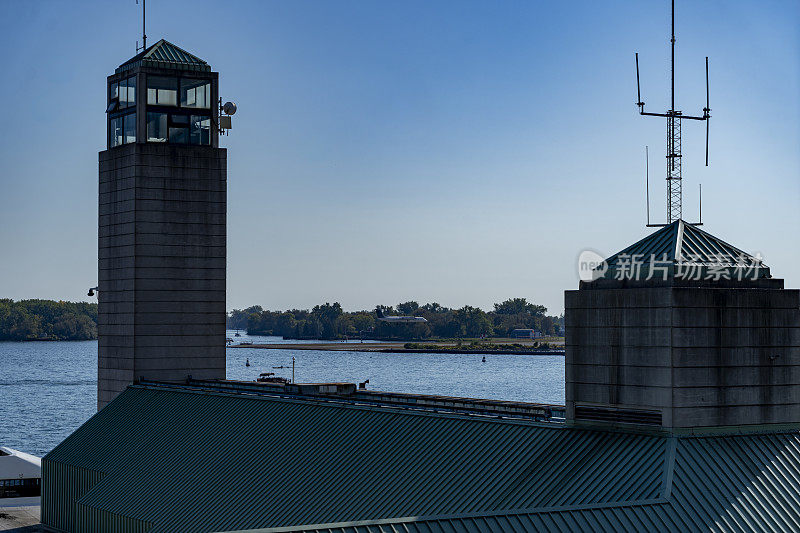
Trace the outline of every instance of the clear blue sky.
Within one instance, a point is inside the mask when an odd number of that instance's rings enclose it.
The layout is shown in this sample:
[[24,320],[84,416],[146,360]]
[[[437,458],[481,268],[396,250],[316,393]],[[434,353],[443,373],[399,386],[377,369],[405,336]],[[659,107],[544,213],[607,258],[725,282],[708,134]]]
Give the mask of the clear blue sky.
[[[149,42],[163,37],[207,60],[221,76],[221,95],[239,104],[232,134],[221,143],[228,148],[228,307],[303,308],[334,299],[350,310],[410,300],[482,307],[518,295],[562,312],[563,290],[577,287],[576,257],[586,247],[610,254],[644,236],[644,145],[650,145],[653,218],[664,216],[664,121],[636,115],[634,51],[640,52],[643,95],[650,111],[664,111],[668,107],[669,11],[668,1],[587,2],[301,1],[150,1],[147,5]],[[0,98],[5,106],[0,157],[0,297],[80,300],[96,279],[97,233],[97,152],[105,148],[105,77],[131,56],[140,33],[140,7],[130,0],[84,2],[1,0],[0,5]],[[711,167],[703,168],[703,124],[685,123],[683,142],[686,219],[696,218],[697,184],[703,182],[705,229],[749,252],[761,252],[774,275],[800,287],[800,8],[796,1],[681,1],[677,9],[677,108],[698,115],[704,104],[703,60],[708,54],[711,66]]]

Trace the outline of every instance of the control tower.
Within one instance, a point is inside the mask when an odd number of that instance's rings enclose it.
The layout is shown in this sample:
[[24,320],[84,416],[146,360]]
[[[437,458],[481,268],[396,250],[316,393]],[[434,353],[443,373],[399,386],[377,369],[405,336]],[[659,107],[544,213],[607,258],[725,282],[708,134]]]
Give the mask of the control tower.
[[98,409],[102,408],[126,387],[140,378],[159,381],[182,382],[190,375],[195,378],[225,379],[226,202],[226,150],[219,147],[218,74],[203,60],[162,39],[118,67],[107,79],[107,149],[99,153],[98,390]]

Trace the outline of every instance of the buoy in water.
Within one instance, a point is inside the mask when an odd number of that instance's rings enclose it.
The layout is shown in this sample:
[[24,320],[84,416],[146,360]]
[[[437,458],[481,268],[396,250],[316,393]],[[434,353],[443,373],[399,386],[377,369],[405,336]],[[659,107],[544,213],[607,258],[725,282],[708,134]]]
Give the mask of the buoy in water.
[[249,357],[246,361],[246,367],[249,367],[250,366],[249,359]]
[[487,357],[483,356],[482,361],[483,362],[485,363],[486,362],[486,358]]

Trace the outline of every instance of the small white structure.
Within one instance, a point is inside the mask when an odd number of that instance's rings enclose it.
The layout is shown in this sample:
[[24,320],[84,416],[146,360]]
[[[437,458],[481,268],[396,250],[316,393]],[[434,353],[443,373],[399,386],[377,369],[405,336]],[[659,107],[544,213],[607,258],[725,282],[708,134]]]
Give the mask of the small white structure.
[[41,459],[32,455],[6,447],[0,447],[0,506],[2,506],[3,498],[13,498],[39,496],[41,489]]

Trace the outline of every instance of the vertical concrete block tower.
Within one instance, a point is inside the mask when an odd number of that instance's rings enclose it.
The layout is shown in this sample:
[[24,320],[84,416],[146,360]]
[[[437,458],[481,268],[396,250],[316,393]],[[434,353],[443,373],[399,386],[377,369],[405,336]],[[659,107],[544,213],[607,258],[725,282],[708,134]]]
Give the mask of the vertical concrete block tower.
[[226,202],[226,150],[218,147],[218,76],[206,62],[163,39],[117,68],[107,80],[108,149],[99,153],[99,306],[98,409],[102,407],[138,378],[174,382],[183,381],[189,375],[198,378],[225,378]]
[[566,349],[566,405],[568,421],[576,425],[610,426],[682,433],[773,430],[800,426],[800,291],[784,289],[783,280],[772,278],[768,267],[754,257],[680,219],[606,260],[594,281],[581,283],[580,290],[565,293]]

